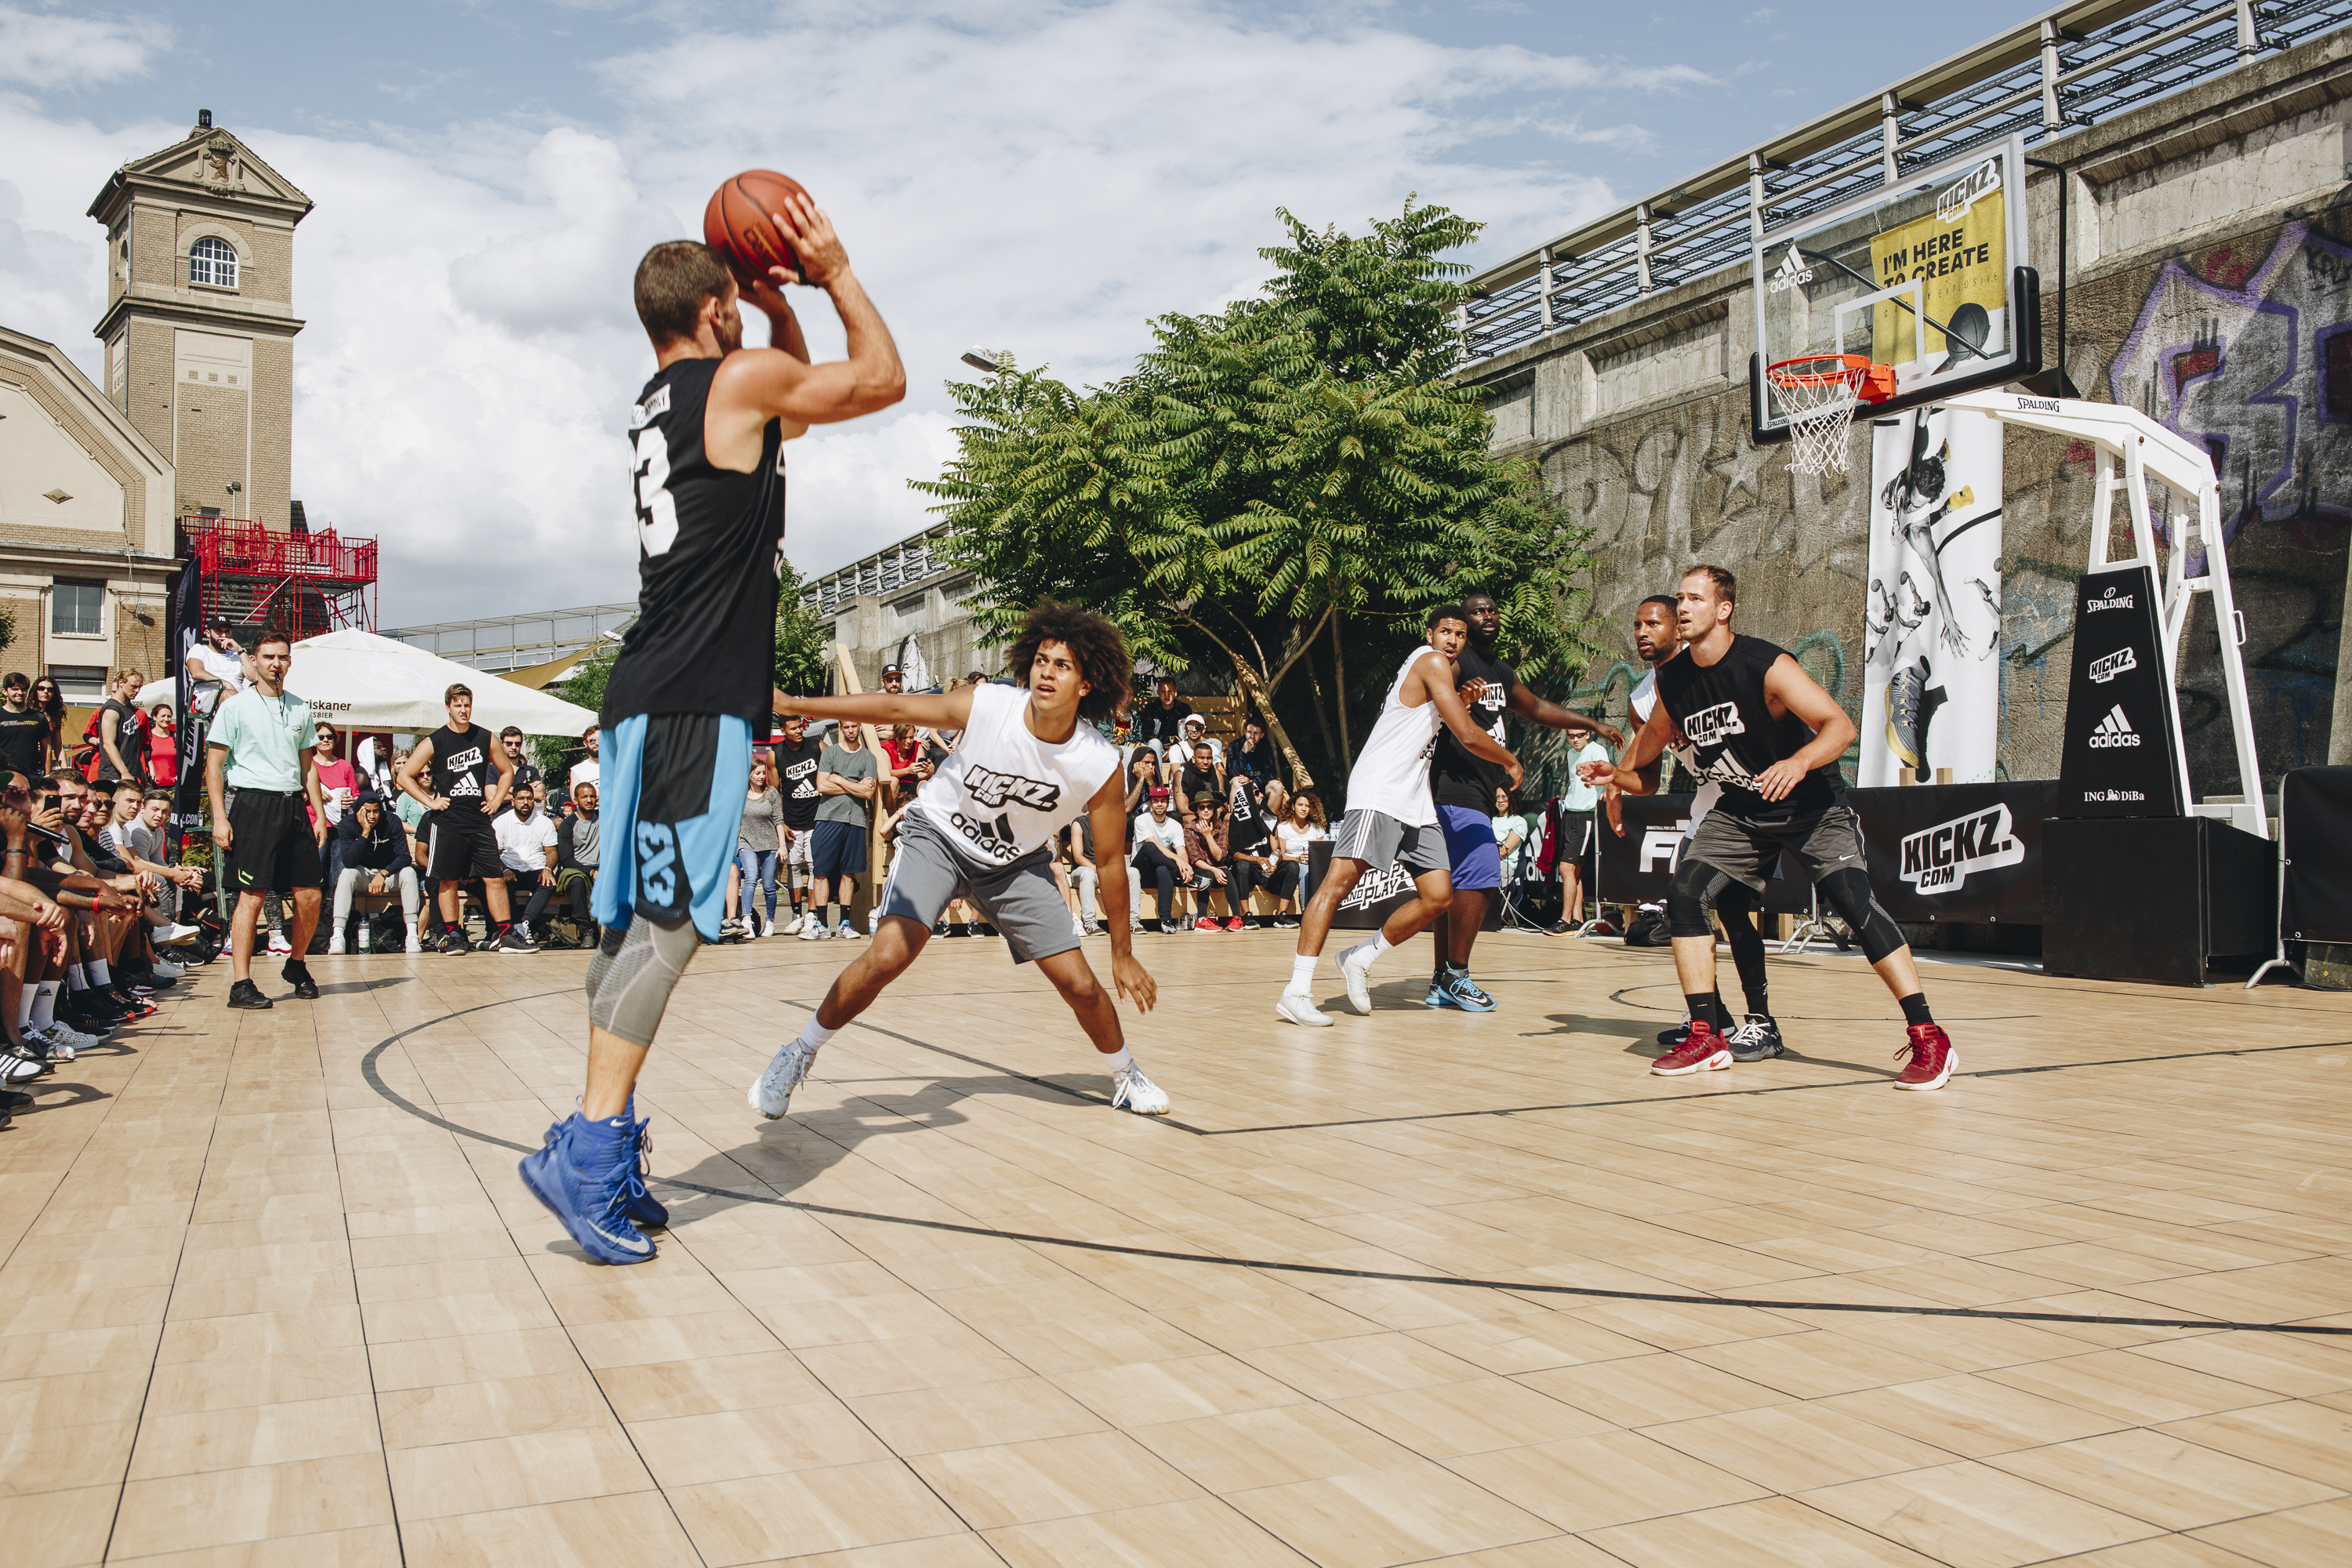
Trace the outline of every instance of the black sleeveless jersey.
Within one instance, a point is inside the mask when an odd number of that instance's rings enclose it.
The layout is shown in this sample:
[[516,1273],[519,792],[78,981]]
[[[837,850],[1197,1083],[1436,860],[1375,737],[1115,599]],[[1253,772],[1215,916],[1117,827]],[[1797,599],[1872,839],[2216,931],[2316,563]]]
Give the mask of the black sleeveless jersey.
[[450,800],[450,811],[478,813],[499,773],[490,753],[497,742],[487,728],[475,724],[461,731],[446,725],[427,736],[431,750],[431,792]]
[[[1495,813],[1495,791],[1508,784],[1506,767],[1474,754],[1441,723],[1431,757],[1431,784],[1433,804],[1471,809],[1491,817]],[[1466,640],[1456,660],[1457,689],[1476,679],[1487,683],[1480,700],[1470,705],[1470,717],[1499,744],[1507,745],[1505,716],[1511,691],[1517,683],[1514,670]]]
[[631,412],[640,569],[639,616],[627,632],[606,688],[600,720],[606,728],[635,715],[657,713],[731,713],[764,729],[771,710],[774,620],[782,555],[785,486],[781,428],[773,419],[763,429],[760,460],[749,474],[716,468],[703,445],[705,408],[719,360],[688,358],[657,372]]
[[1698,759],[1697,782],[1717,782],[1726,788],[1717,809],[1738,819],[1773,824],[1818,814],[1842,800],[1843,777],[1834,763],[1814,769],[1782,801],[1768,802],[1756,791],[1754,779],[1775,763],[1790,758],[1814,739],[1814,732],[1791,711],[1775,719],[1769,710],[1764,689],[1765,675],[1786,650],[1757,637],[1735,636],[1727,656],[1712,666],[1700,666],[1689,651],[1656,668],[1656,692]]

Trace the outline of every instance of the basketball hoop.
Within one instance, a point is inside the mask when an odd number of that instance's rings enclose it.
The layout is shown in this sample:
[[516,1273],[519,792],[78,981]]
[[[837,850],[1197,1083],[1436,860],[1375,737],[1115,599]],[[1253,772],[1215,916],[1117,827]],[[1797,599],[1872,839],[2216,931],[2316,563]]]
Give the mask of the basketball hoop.
[[1881,403],[1895,392],[1892,370],[1859,354],[1817,354],[1784,360],[1768,366],[1766,374],[1787,413],[1792,447],[1791,468],[1809,474],[1847,470],[1848,434],[1854,413],[1862,402]]

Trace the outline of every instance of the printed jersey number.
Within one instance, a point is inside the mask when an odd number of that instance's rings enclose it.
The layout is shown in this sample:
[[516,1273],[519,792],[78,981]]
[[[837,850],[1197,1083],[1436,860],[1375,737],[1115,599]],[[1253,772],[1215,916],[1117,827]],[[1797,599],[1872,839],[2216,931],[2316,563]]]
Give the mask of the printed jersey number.
[[640,432],[635,444],[636,510],[641,546],[647,556],[657,557],[667,553],[675,542],[678,528],[674,500],[665,487],[670,471],[665,434],[658,425],[649,425]]

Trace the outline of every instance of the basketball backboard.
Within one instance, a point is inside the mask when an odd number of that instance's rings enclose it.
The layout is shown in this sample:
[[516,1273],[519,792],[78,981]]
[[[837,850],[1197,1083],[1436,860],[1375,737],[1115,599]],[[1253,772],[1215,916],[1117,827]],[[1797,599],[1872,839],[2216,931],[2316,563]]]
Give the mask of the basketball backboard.
[[1750,370],[1753,437],[1760,444],[1789,439],[1789,412],[1764,373],[1774,363],[1811,355],[1857,354],[1892,368],[1895,393],[1870,408],[1880,415],[2030,376],[2041,369],[2039,282],[2028,261],[2023,139],[2015,137],[1902,178],[1826,210],[1774,226],[1769,218],[1754,246],[1751,263],[1759,350]]

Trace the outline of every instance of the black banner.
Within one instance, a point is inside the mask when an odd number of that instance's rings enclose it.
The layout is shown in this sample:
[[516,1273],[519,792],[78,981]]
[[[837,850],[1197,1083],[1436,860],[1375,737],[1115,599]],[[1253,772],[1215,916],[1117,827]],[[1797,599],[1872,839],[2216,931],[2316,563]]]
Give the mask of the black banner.
[[2142,564],[2096,570],[2080,578],[2060,781],[2064,787],[2056,814],[2070,817],[2181,816],[2188,814],[2176,744],[2171,675],[2161,652],[2157,578],[2152,568]]
[[[1604,904],[1657,902],[1665,900],[1689,824],[1693,795],[1680,794],[1622,797],[1623,835],[1611,831],[1604,808],[1595,812],[1600,848],[1596,897]],[[1767,887],[1764,908],[1769,913],[1803,913],[1811,909],[1811,888],[1790,857],[1784,856]]]
[[204,808],[204,742],[207,723],[193,710],[191,683],[187,671],[188,657],[201,637],[202,574],[192,555],[173,584],[167,608],[165,645],[171,660],[174,689],[174,704],[180,747],[167,858],[176,863],[180,837],[198,830]]
[[[1383,868],[1369,867],[1336,911],[1332,924],[1334,930],[1377,930],[1415,893],[1412,873],[1399,861]],[[1309,844],[1309,859],[1301,897],[1302,909],[1328,874],[1332,857],[1329,840]],[[1486,931],[1501,929],[1504,900],[1490,891],[1481,929]]]
[[2281,782],[2281,830],[2284,860],[2281,931],[2286,940],[2343,943],[2352,942],[2352,766],[2313,766],[2288,771]]
[[2042,823],[2067,796],[2059,781],[2036,781],[1853,790],[1848,795],[1862,821],[1869,874],[1876,899],[1900,922],[1990,921],[2038,924],[2042,921]]

